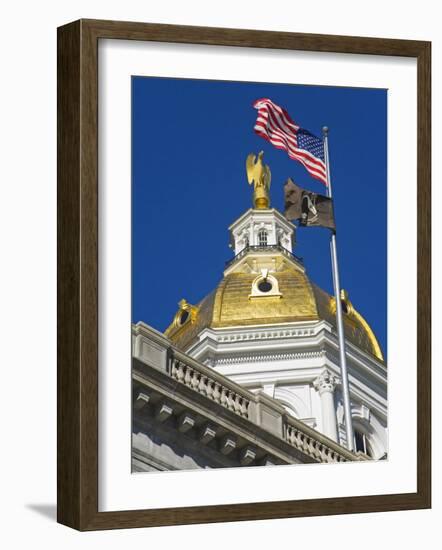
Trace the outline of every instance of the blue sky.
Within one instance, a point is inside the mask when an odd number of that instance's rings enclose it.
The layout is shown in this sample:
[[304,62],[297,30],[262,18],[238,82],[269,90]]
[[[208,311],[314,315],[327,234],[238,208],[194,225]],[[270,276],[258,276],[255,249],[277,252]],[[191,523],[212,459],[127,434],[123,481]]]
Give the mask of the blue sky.
[[[132,77],[132,320],[145,322],[163,331],[172,320],[181,297],[195,304],[213,290],[222,278],[224,263],[232,257],[227,227],[252,205],[252,193],[246,179],[245,160],[248,153],[264,150],[264,159],[272,171],[271,206],[283,211],[283,184],[289,175],[301,187],[325,194],[324,186],[309,175],[305,168],[252,132],[257,112],[251,105],[256,98],[267,97],[287,109],[296,123],[320,137],[323,125],[329,126],[329,147],[336,220],[341,286],[346,289],[353,304],[371,325],[386,353],[387,307],[387,90],[138,77]],[[329,230],[311,227],[298,229],[295,254],[303,257],[310,279],[333,294],[329,247]]]

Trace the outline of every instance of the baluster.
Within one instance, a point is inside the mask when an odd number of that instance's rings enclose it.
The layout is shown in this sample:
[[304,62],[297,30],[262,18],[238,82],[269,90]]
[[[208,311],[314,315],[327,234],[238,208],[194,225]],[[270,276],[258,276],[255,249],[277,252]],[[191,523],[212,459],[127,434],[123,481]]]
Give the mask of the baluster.
[[286,436],[286,440],[292,445],[294,444],[294,436],[293,429],[290,425],[286,425],[285,436]]
[[307,436],[308,449],[310,454],[314,459],[316,456],[315,447],[315,443],[316,443],[312,438],[308,437]]
[[177,379],[177,375],[178,369],[175,361],[172,361],[171,374],[172,378],[173,378]]
[[236,414],[240,414],[241,412],[241,396],[238,394],[234,394],[234,398],[233,402],[234,408]]
[[294,444],[294,431],[292,427],[291,426],[287,426],[286,433],[286,438],[288,442],[292,445]]
[[314,449],[315,457],[320,460],[321,458],[321,444],[318,442],[314,442]]
[[249,402],[244,398],[243,397],[241,404],[241,415],[247,418],[248,418],[248,412]]
[[185,368],[185,372],[184,383],[188,386],[192,385],[191,384],[192,376],[193,372],[191,368],[187,367]]
[[301,438],[302,446],[303,450],[308,454],[311,455],[311,448],[309,447],[309,443],[310,443],[307,436],[304,434],[302,434],[302,440]]
[[200,381],[198,387],[199,394],[200,393],[204,395],[207,395],[207,390],[206,381],[208,380],[206,376],[202,375],[200,377]]
[[300,449],[306,449],[308,448],[307,441],[307,437],[302,431],[298,430],[299,446]]
[[317,453],[317,442],[313,440],[310,440],[310,445],[311,453],[313,457],[314,458],[318,458]]
[[235,396],[234,392],[230,391],[228,391],[227,396],[227,401],[229,410],[231,410],[235,412]]
[[199,382],[199,374],[198,372],[194,370],[193,373],[191,382],[191,386],[193,390],[196,390],[198,388]]
[[291,437],[292,445],[293,445],[298,448],[300,448],[300,444],[301,442],[300,438],[300,434],[298,430],[291,426],[290,427]]
[[215,402],[220,403],[220,399],[221,395],[220,390],[220,385],[216,382],[214,382],[213,398]]
[[224,407],[228,406],[227,391],[225,387],[221,387],[221,393],[220,402]]
[[175,361],[176,369],[176,379],[181,383],[185,382],[184,381],[185,373],[184,365],[181,362],[177,361],[176,363]]
[[206,393],[209,398],[214,399],[213,397],[214,387],[213,387],[214,385],[212,380],[208,378],[206,378]]

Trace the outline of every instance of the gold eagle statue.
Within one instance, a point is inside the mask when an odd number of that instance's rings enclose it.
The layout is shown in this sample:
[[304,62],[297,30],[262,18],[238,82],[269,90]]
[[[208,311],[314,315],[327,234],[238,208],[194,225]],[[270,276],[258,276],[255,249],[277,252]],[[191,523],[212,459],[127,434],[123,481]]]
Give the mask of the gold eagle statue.
[[269,192],[271,180],[271,172],[269,166],[264,164],[262,159],[263,159],[264,152],[260,151],[257,157],[254,153],[250,153],[247,157],[246,162],[246,167],[248,182],[251,186],[252,182],[254,186],[253,204],[255,209],[268,209],[270,205],[270,199]]

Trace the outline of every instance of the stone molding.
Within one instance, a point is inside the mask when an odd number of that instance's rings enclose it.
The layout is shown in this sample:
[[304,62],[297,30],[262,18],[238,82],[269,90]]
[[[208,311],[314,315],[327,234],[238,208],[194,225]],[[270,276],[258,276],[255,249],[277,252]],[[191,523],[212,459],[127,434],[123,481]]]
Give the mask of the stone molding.
[[324,352],[321,350],[318,351],[285,353],[264,354],[249,356],[226,357],[213,360],[212,359],[214,366],[228,365],[238,363],[251,363],[269,361],[285,360],[304,359],[308,359],[322,357],[324,356]]
[[211,334],[211,338],[217,342],[222,343],[229,343],[239,341],[262,340],[279,339],[308,336],[314,336],[318,332],[311,328],[300,328],[298,329],[280,329],[274,330],[250,331],[239,333],[233,333],[225,335],[220,335],[215,333]]

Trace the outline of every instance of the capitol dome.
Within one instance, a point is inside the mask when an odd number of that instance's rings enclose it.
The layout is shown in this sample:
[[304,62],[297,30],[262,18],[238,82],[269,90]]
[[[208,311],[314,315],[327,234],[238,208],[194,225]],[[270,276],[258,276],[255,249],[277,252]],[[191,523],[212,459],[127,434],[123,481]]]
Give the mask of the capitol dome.
[[[336,321],[336,310],[335,299],[326,292],[310,281],[300,260],[279,245],[250,247],[236,257],[226,270],[223,278],[213,292],[194,305],[182,300],[171,324],[166,330],[166,334],[176,346],[184,350],[188,349],[204,329],[208,328],[212,329],[253,326],[275,326],[310,321],[327,321],[335,331]],[[362,316],[358,313],[349,300],[347,294],[343,291],[342,298],[346,338],[360,349],[383,361],[383,356],[379,344],[371,328]],[[260,262],[257,269],[256,261]]]

